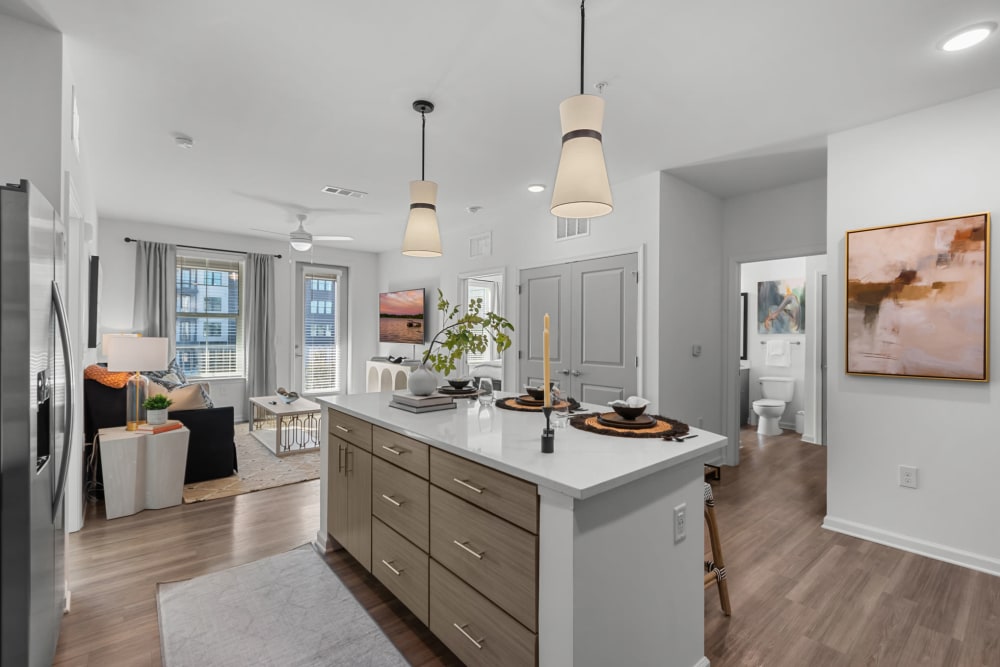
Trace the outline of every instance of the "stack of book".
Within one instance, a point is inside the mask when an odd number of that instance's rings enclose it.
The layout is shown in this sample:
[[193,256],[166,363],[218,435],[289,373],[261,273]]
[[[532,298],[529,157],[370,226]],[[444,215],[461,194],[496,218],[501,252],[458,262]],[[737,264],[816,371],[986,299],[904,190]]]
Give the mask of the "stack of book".
[[406,391],[394,393],[389,405],[393,407],[415,413],[419,413],[437,411],[451,409],[455,409],[456,405],[452,397],[436,392],[426,396],[418,396]]
[[183,424],[177,420],[172,419],[168,419],[164,424],[153,424],[145,423],[138,425],[137,430],[138,432],[146,434],[158,434],[182,428]]

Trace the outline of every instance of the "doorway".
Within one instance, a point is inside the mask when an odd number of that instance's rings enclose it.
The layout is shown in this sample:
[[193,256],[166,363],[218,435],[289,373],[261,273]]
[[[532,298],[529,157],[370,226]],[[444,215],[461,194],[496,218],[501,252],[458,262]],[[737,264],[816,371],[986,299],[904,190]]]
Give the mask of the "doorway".
[[294,346],[293,369],[294,386],[303,397],[342,392],[346,384],[342,352],[346,327],[345,313],[346,289],[346,273],[342,268],[302,263],[298,263],[296,271],[296,337]]
[[518,384],[541,384],[543,375],[542,336],[544,314],[550,314],[550,358],[552,379],[558,382],[563,393],[580,401],[602,405],[638,393],[638,253],[625,254],[524,270],[520,271],[519,355]]
[[[462,305],[463,313],[467,310],[469,302],[476,299],[482,299],[482,311],[504,315],[505,293],[504,287],[505,277],[505,269],[499,268],[460,274],[459,279],[459,301]],[[481,378],[490,378],[497,390],[501,390],[504,368],[502,355],[497,352],[495,345],[490,345],[484,353],[469,353],[460,361],[459,376],[473,377],[477,384]]]

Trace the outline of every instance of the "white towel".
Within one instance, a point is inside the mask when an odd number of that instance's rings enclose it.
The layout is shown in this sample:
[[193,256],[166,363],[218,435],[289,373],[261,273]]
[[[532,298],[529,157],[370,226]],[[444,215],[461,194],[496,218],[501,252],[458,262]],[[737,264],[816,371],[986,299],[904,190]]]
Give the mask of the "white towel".
[[765,365],[776,367],[791,367],[790,350],[790,346],[788,340],[776,339],[768,339],[766,347]]

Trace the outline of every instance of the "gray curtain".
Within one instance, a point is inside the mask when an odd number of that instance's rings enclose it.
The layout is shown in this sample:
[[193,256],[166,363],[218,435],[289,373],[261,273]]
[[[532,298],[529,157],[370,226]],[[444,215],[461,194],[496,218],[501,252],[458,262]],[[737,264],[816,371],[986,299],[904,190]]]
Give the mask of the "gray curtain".
[[176,245],[143,241],[136,241],[136,252],[135,297],[133,319],[133,328],[144,336],[165,337],[170,341],[170,358],[174,357],[176,298]]
[[[247,398],[274,395],[276,387],[276,365],[274,346],[276,319],[275,314],[274,259],[271,255],[248,253],[246,262],[244,322],[246,341]],[[248,403],[248,410],[252,409]]]

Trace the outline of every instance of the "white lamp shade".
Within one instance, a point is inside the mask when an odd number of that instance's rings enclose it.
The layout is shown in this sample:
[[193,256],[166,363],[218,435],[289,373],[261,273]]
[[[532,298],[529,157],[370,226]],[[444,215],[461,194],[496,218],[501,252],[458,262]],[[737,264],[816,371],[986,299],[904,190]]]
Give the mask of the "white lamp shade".
[[562,132],[564,136],[570,133],[583,132],[597,133],[597,137],[585,135],[564,139],[553,189],[551,211],[553,215],[566,218],[594,218],[608,214],[614,209],[600,134],[602,129],[604,110],[604,98],[592,95],[578,95],[565,99],[559,106]]
[[442,255],[441,242],[436,213],[437,183],[429,181],[412,181],[410,184],[411,208],[404,235],[402,250],[403,255],[418,257],[436,257]]
[[312,243],[307,241],[299,241],[293,240],[289,243],[294,250],[303,252],[308,251],[312,247]]
[[133,372],[142,371],[156,371],[167,370],[169,363],[169,338],[148,337],[109,336],[103,341],[107,348],[105,352],[108,358],[108,370]]

